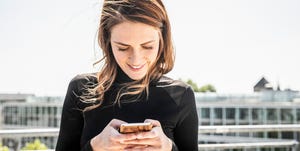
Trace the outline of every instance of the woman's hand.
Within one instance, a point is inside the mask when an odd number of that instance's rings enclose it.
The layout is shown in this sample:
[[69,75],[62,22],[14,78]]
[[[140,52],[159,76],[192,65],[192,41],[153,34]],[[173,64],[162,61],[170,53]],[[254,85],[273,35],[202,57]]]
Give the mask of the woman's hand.
[[135,140],[137,137],[137,135],[133,133],[129,134],[120,134],[118,131],[119,128],[121,124],[126,123],[126,122],[120,120],[114,119],[112,120],[111,120],[109,124],[104,128],[102,132],[93,138],[92,138],[91,142],[90,142],[93,149],[93,151],[117,151],[124,150],[127,146],[127,144],[122,143],[126,141]]
[[161,126],[160,122],[156,120],[146,119],[145,122],[149,122],[153,124],[154,127],[153,127],[151,131],[147,132],[142,132],[136,133],[136,139],[128,139],[124,141],[124,144],[128,144],[128,145],[125,150],[136,151],[171,151],[172,149],[172,142],[164,133],[161,127]]

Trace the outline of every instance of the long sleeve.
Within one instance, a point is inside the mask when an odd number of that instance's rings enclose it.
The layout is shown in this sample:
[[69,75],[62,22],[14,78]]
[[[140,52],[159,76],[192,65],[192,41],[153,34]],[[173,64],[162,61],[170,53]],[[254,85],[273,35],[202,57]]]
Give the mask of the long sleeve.
[[[178,150],[183,151],[187,151],[185,150],[192,151],[197,151],[198,149],[198,118],[196,108],[195,99],[194,94],[191,88],[189,87],[184,94],[181,100],[180,109],[181,112],[179,122],[175,129],[174,133],[175,143],[178,149]],[[174,147],[173,150],[177,150]]]
[[83,115],[82,112],[78,106],[79,102],[79,100],[76,94],[81,81],[76,78],[76,77],[70,82],[64,102],[62,112],[61,122],[59,135],[56,147],[56,151],[88,151],[92,151],[91,147],[89,142],[85,144],[82,150],[81,149],[80,138],[81,140],[82,131],[84,123]]
[[87,83],[95,84],[97,79],[87,75],[85,76],[77,76],[70,82],[63,107],[60,131],[56,149],[56,151],[93,151],[89,141],[101,132],[108,122],[114,119],[119,119],[124,121],[133,122],[142,121],[147,118],[160,120],[164,132],[173,142],[172,151],[193,151],[198,150],[198,119],[196,109],[194,94],[191,88],[184,83],[167,78],[164,78],[160,81],[152,85],[149,89],[149,97],[148,99],[127,103],[123,103],[121,109],[117,106],[109,105],[109,101],[114,99],[114,90],[108,91],[106,95],[108,101],[106,107],[104,102],[101,107],[83,113],[81,110],[90,105],[79,100],[79,96],[84,93]]

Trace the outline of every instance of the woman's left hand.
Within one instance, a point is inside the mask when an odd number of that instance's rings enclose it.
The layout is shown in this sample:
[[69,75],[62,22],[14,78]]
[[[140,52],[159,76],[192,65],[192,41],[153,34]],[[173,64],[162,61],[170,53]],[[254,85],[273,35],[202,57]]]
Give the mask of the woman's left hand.
[[164,133],[161,127],[161,125],[159,121],[150,119],[146,119],[144,122],[152,123],[153,125],[153,127],[151,131],[147,132],[140,132],[136,133],[137,137],[138,138],[134,140],[130,140],[123,142],[126,144],[131,147],[126,148],[126,150],[135,151],[171,151],[172,149],[172,142]]

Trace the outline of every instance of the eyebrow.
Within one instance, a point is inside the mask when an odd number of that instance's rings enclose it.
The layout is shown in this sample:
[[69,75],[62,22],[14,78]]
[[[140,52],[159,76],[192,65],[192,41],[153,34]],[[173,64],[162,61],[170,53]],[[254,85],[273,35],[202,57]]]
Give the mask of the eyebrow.
[[[113,41],[114,43],[125,46],[131,46],[127,44],[121,42]],[[144,45],[155,41],[156,40],[151,40],[146,42],[145,42],[140,45]]]

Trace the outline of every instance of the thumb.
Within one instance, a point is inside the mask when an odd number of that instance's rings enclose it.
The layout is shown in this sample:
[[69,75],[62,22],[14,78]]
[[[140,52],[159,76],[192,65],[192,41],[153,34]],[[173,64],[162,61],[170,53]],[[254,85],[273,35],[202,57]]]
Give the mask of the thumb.
[[125,124],[127,122],[117,119],[112,119],[108,125],[116,129],[118,129],[119,128],[121,124]]
[[155,127],[161,127],[161,125],[159,121],[151,119],[147,119],[143,122],[148,123],[153,123],[151,124]]

